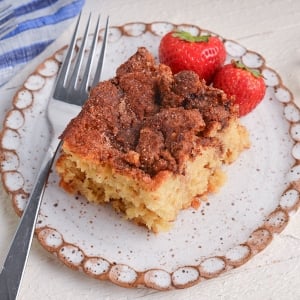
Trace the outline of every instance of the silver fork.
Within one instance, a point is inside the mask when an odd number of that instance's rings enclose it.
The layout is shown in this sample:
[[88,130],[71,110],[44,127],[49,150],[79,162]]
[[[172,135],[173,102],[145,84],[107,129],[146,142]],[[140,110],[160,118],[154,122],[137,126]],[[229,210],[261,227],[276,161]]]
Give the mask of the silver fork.
[[0,7],[0,39],[4,36],[9,32],[14,29],[17,25],[15,22],[14,12],[12,6],[13,5],[3,5],[3,3]]
[[[91,18],[91,14],[88,19],[84,34],[76,61],[72,63],[73,53],[77,38],[77,34],[80,21],[80,16],[79,16],[71,42],[57,79],[52,98],[49,100],[48,111],[48,117],[53,129],[53,137],[38,174],[26,208],[21,219],[5,261],[0,276],[0,300],[9,300],[16,299],[28,256],[34,232],[36,222],[41,201],[50,169],[53,163],[55,155],[61,145],[58,136],[69,121],[73,117],[77,114],[88,96],[88,86],[91,69],[95,55],[99,31],[100,18],[99,16],[94,33],[90,50],[82,78],[79,79],[80,70],[82,66],[84,54],[86,51],[86,47]],[[100,79],[105,53],[107,38],[109,18],[107,18],[100,54],[92,86],[94,86]],[[67,75],[71,72],[71,64],[74,65],[72,73],[69,80]],[[57,118],[62,118],[65,120],[57,124]]]

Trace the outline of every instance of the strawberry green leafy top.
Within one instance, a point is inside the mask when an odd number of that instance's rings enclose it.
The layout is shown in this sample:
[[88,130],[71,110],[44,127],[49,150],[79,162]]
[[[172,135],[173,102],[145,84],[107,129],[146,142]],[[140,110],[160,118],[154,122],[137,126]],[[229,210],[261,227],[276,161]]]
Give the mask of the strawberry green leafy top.
[[177,31],[173,33],[173,36],[185,41],[190,42],[208,42],[210,35],[195,36],[188,32],[184,31]]
[[237,68],[245,70],[249,72],[256,78],[262,77],[262,75],[259,70],[249,68],[246,66],[240,61],[238,61],[232,60],[232,64]]

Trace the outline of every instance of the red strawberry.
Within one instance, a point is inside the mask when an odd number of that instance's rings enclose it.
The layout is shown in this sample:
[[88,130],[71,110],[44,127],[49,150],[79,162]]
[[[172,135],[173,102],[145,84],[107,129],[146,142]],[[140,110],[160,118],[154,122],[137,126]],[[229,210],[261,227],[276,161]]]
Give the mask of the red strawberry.
[[217,88],[222,89],[229,97],[233,97],[235,102],[239,105],[239,112],[240,116],[244,116],[255,108],[262,100],[265,94],[266,88],[263,78],[258,70],[250,69],[240,62],[232,61],[231,63],[226,65],[219,70],[216,74],[213,81],[213,86]]
[[217,37],[208,35],[202,36],[194,36],[187,32],[182,31],[180,32],[169,32],[161,40],[159,48],[159,58],[160,62],[169,66],[174,74],[184,70],[192,70],[198,74],[201,79],[205,79],[206,83],[210,83],[214,74],[224,63],[226,56],[225,48],[221,40]]

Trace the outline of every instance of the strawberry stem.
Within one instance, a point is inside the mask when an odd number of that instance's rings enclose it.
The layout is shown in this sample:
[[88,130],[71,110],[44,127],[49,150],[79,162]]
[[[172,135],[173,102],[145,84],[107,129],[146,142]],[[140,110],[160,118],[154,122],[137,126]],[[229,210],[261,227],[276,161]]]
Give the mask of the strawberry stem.
[[185,41],[192,42],[208,42],[209,40],[210,35],[195,36],[188,32],[184,31],[177,31],[173,33],[173,36]]
[[233,60],[231,61],[234,66],[240,69],[242,69],[247,71],[251,73],[255,78],[259,78],[263,76],[262,75],[259,70],[255,69],[249,68],[240,61],[237,61]]

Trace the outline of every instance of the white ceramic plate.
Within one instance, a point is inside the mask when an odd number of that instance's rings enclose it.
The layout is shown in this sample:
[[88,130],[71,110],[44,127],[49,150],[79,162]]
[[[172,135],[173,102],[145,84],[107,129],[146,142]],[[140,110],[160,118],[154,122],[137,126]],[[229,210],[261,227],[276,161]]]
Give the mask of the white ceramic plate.
[[[233,41],[224,39],[220,37],[224,43],[228,54],[227,59],[240,59],[249,67],[259,68],[262,72],[268,87],[264,101],[251,113],[242,119],[250,133],[252,145],[250,149],[244,152],[235,163],[227,167],[228,181],[218,194],[212,195],[198,210],[188,209],[181,212],[171,231],[167,233],[154,234],[125,220],[108,206],[98,206],[87,203],[84,198],[67,195],[58,185],[58,179],[54,171],[51,174],[41,207],[36,232],[38,239],[45,249],[55,254],[66,265],[95,278],[109,280],[124,287],[136,287],[143,286],[162,290],[176,288],[185,288],[241,265],[267,246],[271,241],[274,234],[281,232],[286,225],[291,215],[299,206],[299,189],[300,167],[297,163],[300,158],[300,112],[294,103],[292,94],[283,84],[278,74],[265,65],[265,58]],[[18,215],[22,214],[36,174],[49,143],[50,129],[45,117],[47,102],[58,71],[63,51],[62,49],[51,56],[29,76],[12,101],[12,107],[6,116],[1,137],[1,149],[2,155],[1,172],[5,188],[11,196],[13,205]],[[176,27],[196,34],[209,32],[193,25],[175,25],[165,22],[158,22],[153,24],[133,23],[111,28],[108,50],[103,79],[113,77],[117,66],[137,51],[137,46],[145,46],[157,57],[158,44],[162,35]]]

